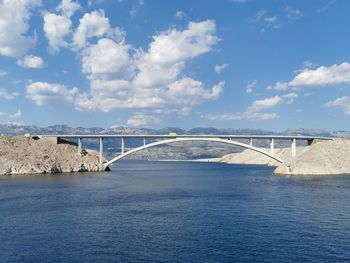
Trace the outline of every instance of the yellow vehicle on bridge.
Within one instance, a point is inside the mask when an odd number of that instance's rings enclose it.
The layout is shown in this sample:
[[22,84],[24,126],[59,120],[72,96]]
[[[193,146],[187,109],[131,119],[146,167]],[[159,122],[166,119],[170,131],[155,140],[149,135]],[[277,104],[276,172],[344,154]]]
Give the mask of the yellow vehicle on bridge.
[[177,135],[177,133],[175,132],[171,132],[170,131],[169,136],[176,137]]

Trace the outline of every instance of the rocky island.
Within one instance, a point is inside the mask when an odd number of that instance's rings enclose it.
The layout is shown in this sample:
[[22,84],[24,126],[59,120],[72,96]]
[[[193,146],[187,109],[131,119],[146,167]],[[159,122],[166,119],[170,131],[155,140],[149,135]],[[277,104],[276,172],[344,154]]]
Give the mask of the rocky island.
[[63,140],[59,145],[56,138],[45,138],[25,136],[0,136],[0,175],[42,174],[64,173],[75,172],[89,172],[98,171],[100,170],[98,155],[93,152],[82,151],[82,154],[78,154],[77,147],[72,143]]

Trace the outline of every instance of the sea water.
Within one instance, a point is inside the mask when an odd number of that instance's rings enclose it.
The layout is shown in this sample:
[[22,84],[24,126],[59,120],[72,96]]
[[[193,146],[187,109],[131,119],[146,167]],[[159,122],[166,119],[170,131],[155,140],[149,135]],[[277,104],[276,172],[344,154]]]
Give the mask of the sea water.
[[350,262],[350,176],[287,177],[273,175],[271,167],[209,163],[124,161],[115,164],[112,172],[100,173],[14,177],[0,177],[0,262]]

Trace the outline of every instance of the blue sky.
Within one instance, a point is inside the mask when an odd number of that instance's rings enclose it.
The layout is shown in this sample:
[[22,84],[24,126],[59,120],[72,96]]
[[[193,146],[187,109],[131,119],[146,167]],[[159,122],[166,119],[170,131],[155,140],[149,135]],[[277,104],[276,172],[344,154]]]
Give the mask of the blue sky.
[[181,0],[171,1],[149,0],[62,0],[0,0],[0,124],[10,122],[43,126],[55,124],[67,124],[71,126],[95,126],[108,127],[114,125],[137,127],[159,127],[176,126],[184,128],[215,126],[220,127],[244,127],[280,130],[291,128],[321,128],[331,130],[345,129],[350,131],[350,15],[350,1],[342,0],[277,1],[239,0]]

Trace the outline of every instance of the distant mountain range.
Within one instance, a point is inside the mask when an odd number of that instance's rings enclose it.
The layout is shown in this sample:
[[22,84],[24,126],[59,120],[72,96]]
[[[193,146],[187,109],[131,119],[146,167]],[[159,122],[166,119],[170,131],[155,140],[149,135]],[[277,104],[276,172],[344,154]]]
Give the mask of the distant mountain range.
[[195,128],[188,130],[175,127],[170,127],[159,129],[135,128],[131,128],[120,126],[113,126],[107,129],[96,127],[89,128],[79,127],[75,128],[64,125],[56,125],[45,127],[41,127],[30,125],[4,124],[0,124],[0,134],[11,135],[22,135],[26,133],[38,135],[49,134],[167,134],[171,132],[175,132],[178,134],[210,134],[217,135],[219,134],[226,135],[230,134],[235,135],[247,134],[258,135],[270,134],[281,135],[292,135],[315,136],[324,136],[346,138],[350,139],[350,131],[330,131],[318,129],[290,129],[280,132],[276,132],[260,129],[238,128],[217,128],[213,127],[203,128]]

